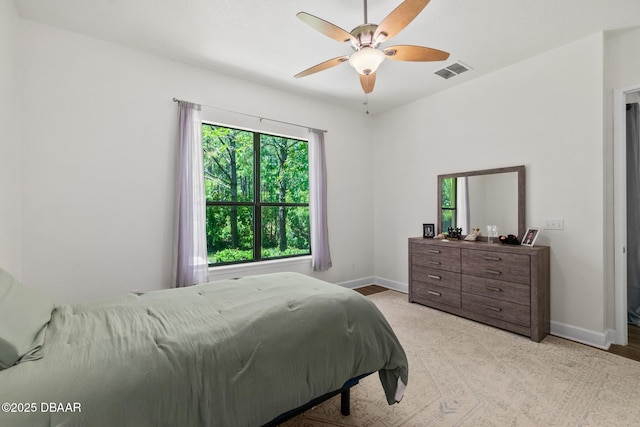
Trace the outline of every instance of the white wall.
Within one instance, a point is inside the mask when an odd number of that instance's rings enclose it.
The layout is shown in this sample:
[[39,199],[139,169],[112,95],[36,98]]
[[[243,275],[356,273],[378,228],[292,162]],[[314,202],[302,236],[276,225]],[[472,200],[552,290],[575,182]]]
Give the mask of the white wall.
[[[342,282],[371,275],[373,261],[371,164],[372,150],[366,131],[368,117],[344,109],[145,53],[23,20],[19,72],[22,76],[21,90],[24,134],[23,163],[23,280],[47,293],[58,302],[68,302],[119,294],[134,289],[152,290],[169,287],[171,272],[172,234],[177,105],[171,101],[173,97],[265,117],[326,129],[326,151],[328,168],[330,241],[334,268],[316,276],[332,282]],[[308,263],[297,269],[309,271]]]
[[18,95],[15,89],[17,77],[16,62],[17,41],[19,34],[19,18],[11,0],[0,0],[0,267],[10,272],[17,277],[21,277],[21,243],[20,232],[21,228],[20,209],[21,204],[20,179],[20,136],[16,103]]
[[374,179],[375,275],[396,282],[407,283],[407,237],[420,236],[420,225],[424,222],[436,223],[437,174],[519,165],[526,165],[526,226],[542,226],[546,218],[564,218],[565,231],[543,231],[536,244],[551,246],[551,319],[556,333],[579,335],[585,330],[583,340],[604,339],[603,234],[603,167],[602,163],[603,83],[603,35],[597,34],[519,63],[379,116],[376,121],[376,148],[374,158]]

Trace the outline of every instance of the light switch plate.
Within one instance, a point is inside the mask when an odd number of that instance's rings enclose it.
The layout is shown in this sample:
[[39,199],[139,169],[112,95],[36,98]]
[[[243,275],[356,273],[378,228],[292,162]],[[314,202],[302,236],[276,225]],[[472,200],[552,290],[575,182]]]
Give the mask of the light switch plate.
[[547,219],[546,221],[545,219],[545,224],[544,229],[549,230],[564,230],[564,220],[562,219]]

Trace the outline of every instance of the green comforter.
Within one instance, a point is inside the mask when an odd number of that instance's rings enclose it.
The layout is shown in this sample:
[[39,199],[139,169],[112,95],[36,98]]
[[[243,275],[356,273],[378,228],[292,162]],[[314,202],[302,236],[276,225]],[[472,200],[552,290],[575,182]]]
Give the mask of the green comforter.
[[0,372],[0,403],[8,402],[16,412],[0,412],[0,426],[137,426],[176,426],[257,426],[320,395],[339,388],[350,378],[378,370],[388,403],[394,403],[399,378],[406,385],[408,372],[406,356],[392,329],[372,302],[353,291],[299,274],[282,273],[215,282],[185,288],[132,294],[110,299],[55,307],[47,332],[42,360],[21,363]]

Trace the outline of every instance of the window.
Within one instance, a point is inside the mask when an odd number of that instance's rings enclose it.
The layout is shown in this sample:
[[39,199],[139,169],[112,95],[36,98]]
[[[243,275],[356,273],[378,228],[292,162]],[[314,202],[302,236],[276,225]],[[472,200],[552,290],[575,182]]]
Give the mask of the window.
[[308,146],[307,141],[202,123],[202,135],[206,201],[206,235],[209,265],[218,265],[306,255],[310,253]]
[[441,202],[442,228],[441,232],[445,232],[450,228],[456,228],[457,222],[457,180],[454,176],[450,178],[444,178],[442,181],[442,198]]

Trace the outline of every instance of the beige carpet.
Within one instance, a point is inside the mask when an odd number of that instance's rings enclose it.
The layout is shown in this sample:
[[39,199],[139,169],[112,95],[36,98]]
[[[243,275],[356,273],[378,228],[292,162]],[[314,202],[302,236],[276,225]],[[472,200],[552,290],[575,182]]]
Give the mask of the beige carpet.
[[353,389],[351,395],[351,416],[341,416],[338,396],[284,424],[288,426],[524,426],[640,426],[640,363],[593,348],[551,336],[537,344],[527,338],[414,304],[408,304],[406,295],[391,290],[369,296],[382,311],[394,329],[404,347],[409,359],[409,384],[402,403],[388,406],[377,375],[371,375]]

